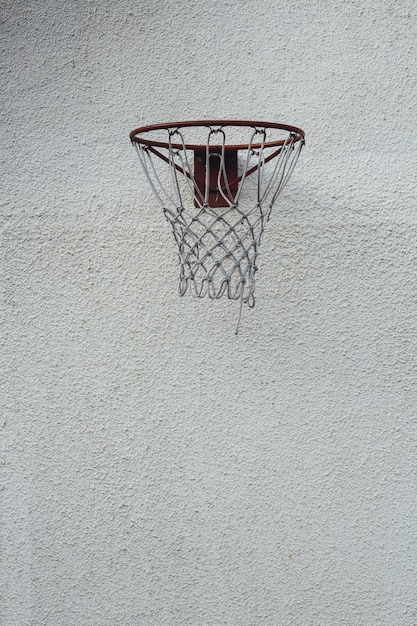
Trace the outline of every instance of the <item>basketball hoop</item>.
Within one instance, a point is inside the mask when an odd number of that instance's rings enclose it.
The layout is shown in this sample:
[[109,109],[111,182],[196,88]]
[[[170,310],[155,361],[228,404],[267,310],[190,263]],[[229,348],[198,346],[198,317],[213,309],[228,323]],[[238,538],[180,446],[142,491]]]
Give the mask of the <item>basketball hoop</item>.
[[287,182],[295,166],[304,142],[304,131],[295,127],[276,123],[249,121],[202,120],[144,126],[131,131],[130,137],[153,192],[171,226],[178,248],[180,264],[179,293],[183,296],[188,290],[195,296],[217,299],[226,294],[229,299],[241,301],[236,331],[237,335],[243,304],[254,307],[256,261],[262,234],[276,198]]

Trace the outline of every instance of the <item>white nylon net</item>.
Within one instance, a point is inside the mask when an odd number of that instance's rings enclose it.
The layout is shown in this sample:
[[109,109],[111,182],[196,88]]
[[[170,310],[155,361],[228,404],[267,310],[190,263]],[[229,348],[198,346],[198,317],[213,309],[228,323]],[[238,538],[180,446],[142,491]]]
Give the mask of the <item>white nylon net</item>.
[[188,291],[194,296],[216,299],[226,295],[231,299],[240,301],[238,328],[243,304],[254,307],[254,299],[256,264],[262,234],[276,198],[288,180],[295,166],[304,141],[296,132],[284,129],[272,129],[263,125],[245,126],[207,125],[201,122],[199,127],[172,127],[144,133],[145,143],[132,139],[141,164],[154,193],[170,225],[177,244],[180,264],[179,292],[182,296]]

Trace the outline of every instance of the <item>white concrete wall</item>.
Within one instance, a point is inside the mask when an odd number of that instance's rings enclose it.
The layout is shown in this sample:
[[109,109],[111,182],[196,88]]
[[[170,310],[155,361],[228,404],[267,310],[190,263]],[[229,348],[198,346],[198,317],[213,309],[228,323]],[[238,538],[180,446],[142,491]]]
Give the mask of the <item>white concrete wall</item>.
[[[3,315],[1,350],[2,521],[1,626],[413,626],[417,624],[416,412],[417,342],[416,97],[417,6],[413,0],[249,1],[156,0],[52,1],[6,0],[2,5],[3,101],[1,226]],[[260,257],[256,308],[244,314],[240,336],[235,337],[236,303],[178,298],[176,250],[168,227],[148,188],[126,135],[141,123],[212,117],[269,119],[301,126],[307,133],[307,146],[266,230]]]

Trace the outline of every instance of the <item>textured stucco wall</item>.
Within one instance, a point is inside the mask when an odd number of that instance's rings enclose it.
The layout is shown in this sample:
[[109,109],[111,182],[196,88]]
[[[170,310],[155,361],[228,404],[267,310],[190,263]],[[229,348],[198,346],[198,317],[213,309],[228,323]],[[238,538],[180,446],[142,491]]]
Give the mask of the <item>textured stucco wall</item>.
[[[417,9],[414,1],[284,1],[121,0],[74,2],[7,0],[2,5],[3,96],[1,231],[2,252],[1,531],[1,625],[6,626],[413,626],[417,625],[417,445],[417,249],[416,190],[417,90],[416,85]],[[240,336],[235,337],[236,303],[178,298],[176,254],[170,231],[150,193],[127,138],[128,131],[142,123],[201,117],[261,118],[296,124],[307,132],[307,146],[267,228],[260,254],[256,308],[244,314]]]

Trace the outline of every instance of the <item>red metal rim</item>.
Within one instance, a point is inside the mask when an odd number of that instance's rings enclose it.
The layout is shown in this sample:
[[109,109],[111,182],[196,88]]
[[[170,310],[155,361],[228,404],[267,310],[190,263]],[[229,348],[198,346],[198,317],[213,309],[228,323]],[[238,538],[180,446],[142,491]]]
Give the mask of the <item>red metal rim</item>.
[[[221,128],[229,126],[242,127],[264,128],[282,130],[286,131],[295,135],[294,141],[304,141],[305,134],[303,130],[297,127],[281,123],[246,120],[195,120],[188,121],[164,123],[149,125],[134,129],[129,134],[131,141],[144,145],[169,149],[170,145],[168,142],[164,142],[142,137],[141,135],[154,131],[163,130],[174,131],[177,129],[188,127],[205,127],[209,128],[213,126]],[[246,150],[250,147],[255,149],[260,148],[262,144],[245,144],[226,145],[224,149],[233,150]],[[178,144],[172,143],[171,146],[175,149],[185,148],[191,150],[198,150],[205,149],[206,144]],[[286,143],[286,139],[281,139],[274,141],[266,142],[263,147],[278,147]]]

